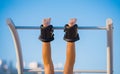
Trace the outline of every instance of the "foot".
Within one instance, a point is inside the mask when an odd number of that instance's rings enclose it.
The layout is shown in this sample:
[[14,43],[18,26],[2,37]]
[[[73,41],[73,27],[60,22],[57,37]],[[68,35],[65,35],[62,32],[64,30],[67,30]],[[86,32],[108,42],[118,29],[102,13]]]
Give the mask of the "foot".
[[51,18],[45,18],[47,19],[43,19],[43,23],[40,27],[41,35],[40,33],[39,39],[43,42],[49,42],[54,40],[53,27],[54,26],[50,25]]
[[65,30],[64,28],[65,35],[64,36],[64,40],[68,42],[74,42],[78,40],[79,40],[79,36],[78,31],[77,32],[78,27],[76,23],[77,19],[75,18],[71,18],[73,19],[70,19],[69,23],[65,25]]

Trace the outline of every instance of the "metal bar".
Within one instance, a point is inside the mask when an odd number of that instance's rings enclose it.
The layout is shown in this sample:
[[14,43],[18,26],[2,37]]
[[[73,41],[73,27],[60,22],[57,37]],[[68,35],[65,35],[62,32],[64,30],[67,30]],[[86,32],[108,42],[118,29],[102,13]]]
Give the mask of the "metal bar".
[[[107,71],[105,70],[75,70],[72,72],[79,73],[107,73]],[[24,69],[24,72],[44,72],[44,70],[42,69],[37,68],[39,69]],[[65,70],[53,70],[56,72],[63,72]]]
[[112,24],[113,26],[112,19],[108,19],[106,20],[107,34],[107,74],[113,74],[113,29]]
[[7,21],[6,21],[11,33],[14,43],[16,54],[17,61],[18,67],[17,65],[18,74],[23,74],[23,65],[22,52],[20,43],[19,38],[17,31],[14,26],[14,24],[11,19],[7,19]]
[[[92,26],[82,26],[78,27],[78,29],[83,30],[106,30],[106,27],[102,27]],[[27,30],[25,29],[31,30],[31,29],[35,30],[39,30],[40,28],[40,26],[15,26],[16,29],[23,30]],[[56,26],[54,26],[54,29],[59,30],[65,29],[63,28],[65,27]]]

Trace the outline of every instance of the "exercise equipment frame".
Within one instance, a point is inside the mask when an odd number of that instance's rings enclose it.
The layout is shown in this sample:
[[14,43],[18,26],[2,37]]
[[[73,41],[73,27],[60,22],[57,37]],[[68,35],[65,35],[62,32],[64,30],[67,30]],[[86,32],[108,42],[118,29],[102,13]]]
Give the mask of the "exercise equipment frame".
[[[112,18],[111,20],[110,18],[106,20],[106,25],[105,27],[91,26],[82,26],[77,28],[80,30],[105,30],[107,33],[107,56],[106,54],[107,58],[107,70],[74,70],[74,72],[81,73],[102,73],[113,74],[113,25]],[[23,62],[22,53],[21,46],[18,33],[17,30],[31,30],[31,29],[35,30],[39,30],[41,28],[38,26],[15,26],[12,20],[13,19],[8,18],[6,21],[11,33],[14,43],[16,54],[17,61],[18,65],[17,72],[18,70],[18,74],[23,74],[23,72],[42,72],[45,70],[35,69],[24,69],[23,66]],[[64,27],[54,27],[55,30],[60,30],[64,29]],[[55,70],[55,72],[63,72],[63,70]]]

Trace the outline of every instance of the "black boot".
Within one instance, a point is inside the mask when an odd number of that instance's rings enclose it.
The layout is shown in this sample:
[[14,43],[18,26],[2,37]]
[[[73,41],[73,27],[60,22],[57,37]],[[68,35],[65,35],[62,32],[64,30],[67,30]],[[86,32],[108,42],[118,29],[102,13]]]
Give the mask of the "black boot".
[[70,27],[69,26],[67,23],[64,28],[65,35],[64,36],[64,40],[68,42],[74,42],[80,39],[79,36],[79,34],[77,32],[78,27],[76,23],[74,26]]
[[41,33],[39,37],[39,39],[43,42],[50,42],[54,40],[53,27],[52,25],[46,26],[48,27],[43,27],[43,25],[41,25],[40,28]]

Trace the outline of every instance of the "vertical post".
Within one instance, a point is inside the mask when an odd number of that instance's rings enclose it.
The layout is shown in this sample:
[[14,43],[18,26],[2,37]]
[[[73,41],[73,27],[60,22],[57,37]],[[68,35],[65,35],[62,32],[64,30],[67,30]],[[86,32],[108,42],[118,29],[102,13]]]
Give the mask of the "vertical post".
[[107,19],[106,21],[107,35],[107,74],[113,74],[113,25],[112,27],[113,24],[112,19]]
[[17,65],[18,74],[23,74],[23,65],[22,52],[20,43],[18,34],[15,28],[13,21],[11,19],[7,19],[7,21],[6,21],[9,28],[11,32],[11,33],[14,43],[16,54],[17,61],[18,67]]

